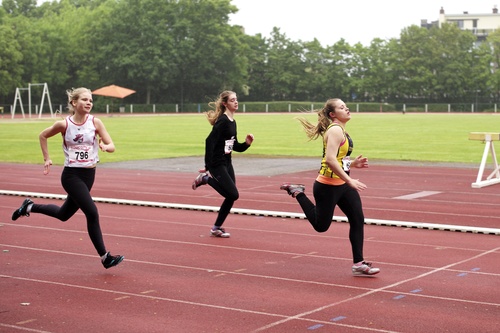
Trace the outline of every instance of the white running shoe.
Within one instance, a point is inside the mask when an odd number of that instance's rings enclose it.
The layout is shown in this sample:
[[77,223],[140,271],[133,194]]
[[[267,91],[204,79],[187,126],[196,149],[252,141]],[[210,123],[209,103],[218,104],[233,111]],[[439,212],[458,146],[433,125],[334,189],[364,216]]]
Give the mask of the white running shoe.
[[230,233],[226,232],[223,228],[220,227],[216,229],[211,229],[211,235],[215,237],[228,238],[230,237]]
[[377,268],[373,268],[371,263],[367,262],[363,262],[356,264],[355,263],[352,267],[352,271],[353,275],[374,275],[379,273],[381,269]]

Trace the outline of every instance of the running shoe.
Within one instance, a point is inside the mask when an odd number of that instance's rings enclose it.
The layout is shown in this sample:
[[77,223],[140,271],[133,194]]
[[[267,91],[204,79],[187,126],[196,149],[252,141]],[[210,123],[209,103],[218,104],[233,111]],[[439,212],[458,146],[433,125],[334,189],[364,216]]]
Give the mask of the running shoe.
[[31,199],[27,198],[26,198],[18,209],[13,212],[12,216],[12,220],[14,221],[18,219],[19,217],[24,216],[28,217],[31,215],[27,211],[29,205],[33,204],[33,202]]
[[367,262],[363,262],[356,264],[355,263],[352,267],[352,271],[353,275],[374,275],[379,273],[381,269],[377,268],[373,268],[371,263]]
[[199,174],[195,179],[192,184],[192,189],[195,190],[200,186],[203,185],[208,184],[208,181],[209,177],[207,173],[199,173]]
[[305,186],[302,184],[293,184],[285,183],[280,186],[281,191],[282,190],[286,190],[288,194],[292,196],[294,198],[300,193],[304,193],[305,189]]
[[112,256],[108,251],[104,260],[102,260],[102,265],[103,263],[104,268],[108,269],[119,264],[119,263],[123,261],[124,257],[125,256],[120,255]]
[[215,237],[228,238],[230,237],[230,233],[226,232],[223,228],[220,227],[215,229],[212,228],[210,232],[211,232],[211,235]]

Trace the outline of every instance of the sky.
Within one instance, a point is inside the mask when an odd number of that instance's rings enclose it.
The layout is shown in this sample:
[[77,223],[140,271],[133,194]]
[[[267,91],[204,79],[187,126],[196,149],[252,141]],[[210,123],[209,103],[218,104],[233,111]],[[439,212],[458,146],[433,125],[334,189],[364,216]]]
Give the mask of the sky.
[[402,29],[414,25],[420,26],[421,20],[425,19],[429,22],[438,21],[440,8],[443,7],[446,14],[462,14],[465,10],[470,14],[490,14],[495,5],[500,5],[500,0],[362,0],[232,0],[232,4],[240,10],[235,14],[230,16],[230,24],[244,26],[246,35],[254,35],[260,33],[264,37],[269,37],[274,26],[280,28],[280,32],[293,41],[311,41],[315,38],[324,46],[336,44],[343,37],[351,46],[359,42],[367,47],[374,38],[388,39],[399,37]]

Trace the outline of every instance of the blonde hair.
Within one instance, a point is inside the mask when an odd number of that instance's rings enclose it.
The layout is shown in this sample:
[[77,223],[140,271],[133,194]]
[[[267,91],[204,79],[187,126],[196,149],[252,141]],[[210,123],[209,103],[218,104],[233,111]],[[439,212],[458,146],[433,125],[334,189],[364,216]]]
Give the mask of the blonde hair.
[[73,115],[75,114],[75,109],[73,104],[72,103],[73,101],[77,101],[80,97],[80,95],[84,93],[88,93],[92,94],[91,90],[87,88],[83,87],[78,87],[80,88],[74,88],[66,90],[66,93],[68,97],[68,101],[67,108],[70,114]]
[[230,95],[235,94],[235,92],[227,90],[220,93],[218,98],[216,101],[210,102],[208,104],[211,109],[212,107],[212,110],[207,111],[205,114],[208,120],[212,126],[213,126],[219,117],[226,111],[226,106],[223,104],[227,102]]
[[302,117],[297,118],[302,125],[306,134],[310,140],[316,140],[319,136],[323,136],[326,131],[328,127],[332,122],[332,120],[330,116],[330,112],[335,113],[335,107],[340,98],[334,98],[332,99],[328,99],[322,109],[314,111],[318,114],[318,121],[316,125],[313,124],[306,119]]

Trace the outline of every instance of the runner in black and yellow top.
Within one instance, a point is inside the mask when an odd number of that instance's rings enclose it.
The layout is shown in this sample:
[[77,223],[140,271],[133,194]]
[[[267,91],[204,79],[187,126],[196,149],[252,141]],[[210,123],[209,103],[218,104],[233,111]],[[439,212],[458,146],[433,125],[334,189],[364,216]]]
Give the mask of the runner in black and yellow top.
[[310,140],[316,139],[321,136],[323,140],[323,156],[320,170],[313,186],[313,193],[316,202],[315,206],[304,193],[305,186],[301,184],[282,184],[280,188],[287,191],[292,197],[296,198],[310,223],[317,232],[324,232],[328,230],[332,222],[335,206],[339,207],[345,214],[350,225],[349,239],[351,243],[353,257],[352,274],[357,275],[373,275],[379,273],[380,269],[372,267],[371,263],[364,262],[363,253],[364,231],[364,216],[359,191],[366,189],[366,185],[358,180],[350,177],[350,167],[361,168],[368,168],[368,159],[360,155],[351,160],[350,156],[353,149],[353,142],[345,130],[346,123],[352,118],[349,109],[342,100],[335,98],[327,101],[322,109],[318,111],[318,123],[314,125],[304,118],[299,118]]

